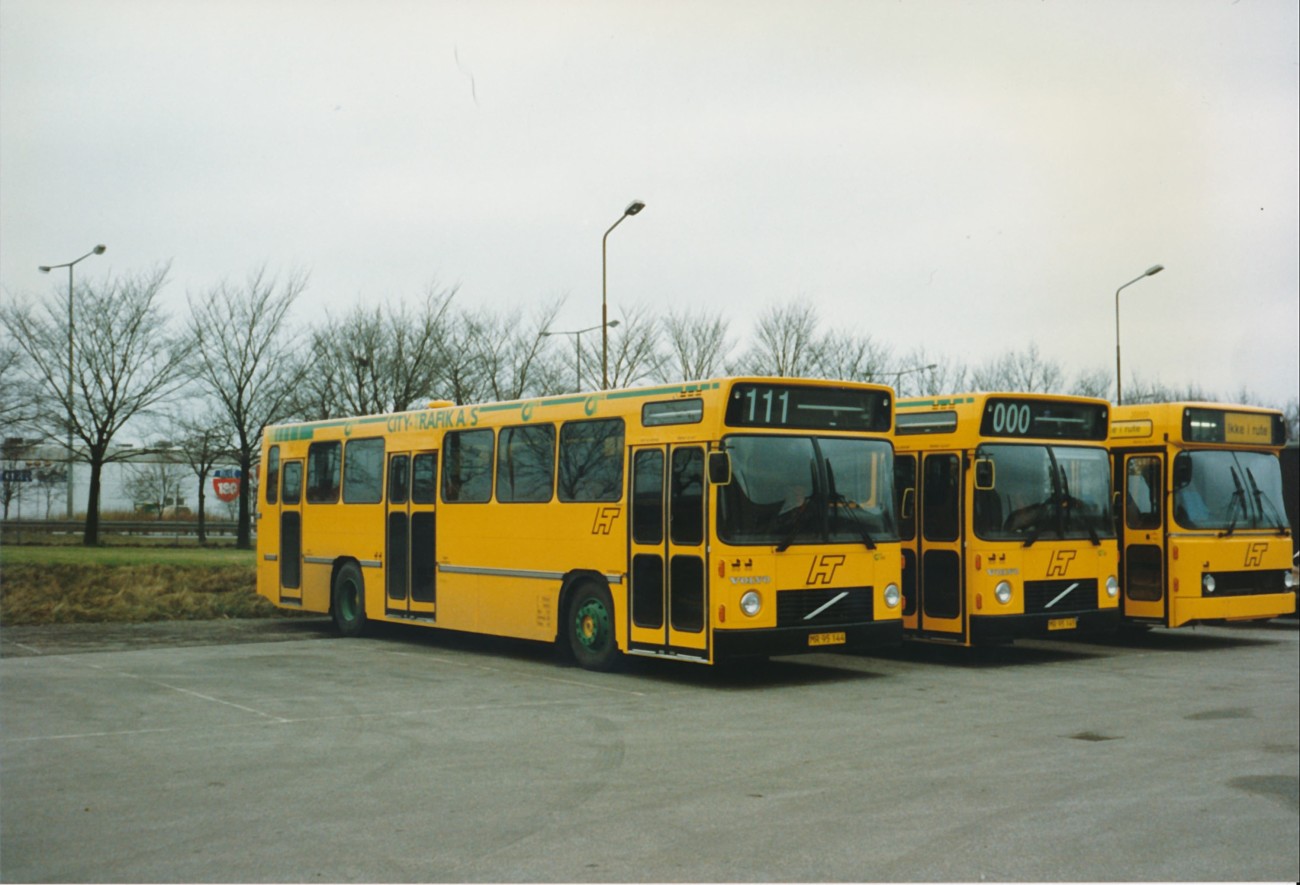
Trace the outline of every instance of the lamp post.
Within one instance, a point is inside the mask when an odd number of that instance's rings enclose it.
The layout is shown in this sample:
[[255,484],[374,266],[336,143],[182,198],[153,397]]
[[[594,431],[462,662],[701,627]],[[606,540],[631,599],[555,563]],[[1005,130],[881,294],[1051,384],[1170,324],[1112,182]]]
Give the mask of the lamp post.
[[67,401],[68,416],[67,437],[68,460],[66,474],[66,519],[71,520],[73,516],[73,432],[74,414],[73,407],[74,359],[73,344],[74,340],[73,307],[74,284],[73,269],[76,264],[92,255],[102,255],[106,250],[106,246],[100,243],[91,251],[68,263],[49,266],[38,266],[41,272],[48,273],[55,269],[66,267],[68,271],[68,352]]
[[894,380],[893,386],[897,388],[902,376],[915,373],[936,369],[938,364],[929,364],[925,365],[911,367],[892,373]]
[[[560,335],[571,335],[575,337],[576,377],[578,381],[574,392],[581,392],[582,388],[581,375],[581,352],[580,339],[582,334],[602,327],[597,325],[580,330],[566,331],[556,331],[544,330],[539,333],[539,337],[546,337]],[[621,322],[617,319],[606,323],[607,327],[617,327]]]
[[602,240],[602,326],[602,390],[608,389],[608,372],[607,368],[608,340],[607,330],[610,325],[607,316],[607,279],[606,244],[609,234],[627,217],[638,214],[645,207],[645,203],[641,201],[632,201],[618,220],[606,231]]
[[1122,405],[1122,387],[1121,364],[1119,294],[1125,288],[1145,278],[1160,272],[1164,269],[1163,265],[1157,264],[1148,269],[1138,277],[1124,284],[1117,289],[1115,295],[1116,358],[1116,405]]

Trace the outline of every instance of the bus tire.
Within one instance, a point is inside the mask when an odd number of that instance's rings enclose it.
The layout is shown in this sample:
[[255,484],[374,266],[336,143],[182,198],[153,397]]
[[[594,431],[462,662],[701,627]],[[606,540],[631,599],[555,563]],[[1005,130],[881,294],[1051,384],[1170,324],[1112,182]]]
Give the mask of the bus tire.
[[364,580],[360,569],[355,562],[347,562],[340,566],[334,577],[332,588],[331,611],[335,625],[341,636],[348,637],[361,636],[365,629],[367,620],[364,603]]
[[583,668],[598,671],[609,671],[616,668],[620,660],[620,652],[617,645],[613,603],[609,590],[597,582],[585,580],[575,586],[569,596],[565,618],[565,632],[570,650],[577,663]]

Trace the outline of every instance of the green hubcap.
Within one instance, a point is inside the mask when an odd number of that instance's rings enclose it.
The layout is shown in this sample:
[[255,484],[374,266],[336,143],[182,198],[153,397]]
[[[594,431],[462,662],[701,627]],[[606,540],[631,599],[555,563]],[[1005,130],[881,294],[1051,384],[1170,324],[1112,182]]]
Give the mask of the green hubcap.
[[345,584],[340,595],[340,600],[341,612],[344,619],[350,621],[356,619],[359,609],[357,588],[354,584],[350,583]]
[[588,599],[577,610],[575,622],[575,633],[580,644],[587,650],[597,651],[608,645],[611,634],[610,616],[605,606],[597,599]]

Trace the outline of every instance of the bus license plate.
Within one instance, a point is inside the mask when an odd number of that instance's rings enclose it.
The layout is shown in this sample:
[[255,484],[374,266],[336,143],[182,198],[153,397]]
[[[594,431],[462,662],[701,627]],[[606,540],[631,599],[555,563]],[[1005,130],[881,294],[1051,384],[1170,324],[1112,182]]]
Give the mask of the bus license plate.
[[832,632],[830,633],[820,633],[810,634],[808,638],[808,646],[814,647],[846,644],[846,634],[843,632]]
[[1047,624],[1048,631],[1076,629],[1077,625],[1077,618],[1070,618],[1050,619]]

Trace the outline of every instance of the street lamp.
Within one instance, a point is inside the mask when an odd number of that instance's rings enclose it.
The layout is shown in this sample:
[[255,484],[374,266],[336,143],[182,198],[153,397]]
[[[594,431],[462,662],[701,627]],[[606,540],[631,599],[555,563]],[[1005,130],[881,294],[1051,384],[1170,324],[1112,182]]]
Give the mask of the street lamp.
[[917,366],[904,369],[896,372],[890,373],[894,378],[894,387],[897,387],[902,376],[915,373],[932,370],[938,368],[937,364],[929,364],[927,365]]
[[[544,330],[539,333],[539,337],[546,337],[560,335],[571,335],[575,337],[575,350],[577,373],[577,385],[574,392],[581,392],[582,388],[581,375],[581,350],[580,339],[582,334],[603,327],[599,326],[593,326],[585,329],[570,331],[556,331]],[[618,319],[607,322],[606,326],[612,328],[621,325]]]
[[1160,272],[1164,269],[1163,265],[1158,264],[1149,268],[1138,277],[1122,285],[1116,290],[1115,297],[1116,355],[1116,405],[1122,405],[1122,391],[1120,331],[1119,295],[1123,289],[1145,278]]
[[48,273],[55,269],[66,267],[68,271],[68,357],[67,402],[68,415],[67,438],[68,457],[66,483],[66,519],[71,520],[73,516],[73,425],[74,421],[73,400],[73,383],[74,379],[73,352],[74,329],[73,322],[73,266],[92,255],[102,255],[106,250],[106,245],[100,244],[84,255],[68,263],[49,266],[38,266],[41,272]]
[[607,330],[610,325],[607,316],[607,305],[606,242],[609,235],[625,218],[637,214],[645,207],[645,203],[640,201],[632,201],[618,220],[606,231],[602,240],[602,326],[602,390],[608,389],[608,372],[607,368],[608,340]]

